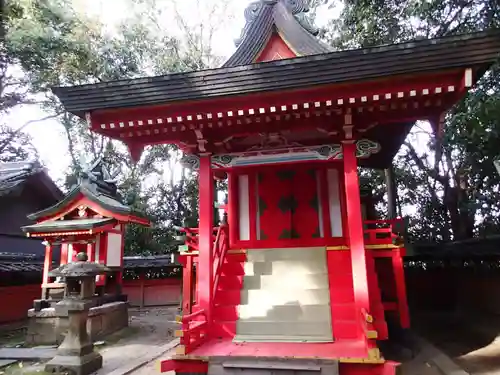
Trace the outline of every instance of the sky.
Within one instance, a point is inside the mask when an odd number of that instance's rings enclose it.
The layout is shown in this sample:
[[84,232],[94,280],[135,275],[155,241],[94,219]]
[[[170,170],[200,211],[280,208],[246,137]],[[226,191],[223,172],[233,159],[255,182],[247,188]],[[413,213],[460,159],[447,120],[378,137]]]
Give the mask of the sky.
[[[31,135],[34,145],[38,151],[41,162],[47,167],[50,175],[56,181],[61,181],[67,168],[70,164],[70,158],[68,152],[68,142],[62,125],[57,120],[48,120],[31,124],[26,128],[26,132]],[[221,25],[214,38],[214,52],[219,56],[229,57],[235,50],[234,41],[240,34],[245,22],[244,17],[244,11],[250,0],[230,0],[227,19]],[[115,32],[114,27],[128,14],[127,3],[123,0],[73,0],[75,9],[83,12],[92,17],[98,17],[110,33]],[[15,109],[5,118],[5,122],[13,128],[17,128],[29,121],[43,118],[47,116],[41,109],[33,106],[22,106]],[[177,0],[179,14],[191,23],[195,24],[205,17],[203,10],[196,11],[198,2],[206,3],[218,0]],[[321,27],[330,19],[335,16],[336,9],[330,9],[324,6],[317,14],[316,24]],[[165,25],[171,25],[173,33],[177,28],[174,20],[168,19],[169,15],[165,14]]]

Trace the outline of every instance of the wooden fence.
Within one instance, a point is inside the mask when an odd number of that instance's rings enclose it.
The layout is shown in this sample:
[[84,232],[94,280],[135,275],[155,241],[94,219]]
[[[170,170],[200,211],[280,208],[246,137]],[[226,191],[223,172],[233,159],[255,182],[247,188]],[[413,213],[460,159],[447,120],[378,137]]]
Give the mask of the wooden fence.
[[182,279],[178,278],[150,279],[142,278],[137,280],[124,280],[123,287],[123,293],[128,295],[128,299],[131,306],[138,307],[165,306],[168,305],[179,305],[180,303]]

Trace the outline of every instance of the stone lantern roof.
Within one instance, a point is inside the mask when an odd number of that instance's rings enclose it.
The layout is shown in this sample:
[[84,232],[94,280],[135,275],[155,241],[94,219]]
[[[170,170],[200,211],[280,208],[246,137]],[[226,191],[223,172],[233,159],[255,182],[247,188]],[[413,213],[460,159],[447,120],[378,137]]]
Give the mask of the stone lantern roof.
[[49,272],[49,276],[56,277],[84,277],[95,276],[106,273],[112,270],[102,264],[87,261],[88,259],[86,253],[79,253],[77,256],[77,261],[67,264],[62,265],[59,267]]

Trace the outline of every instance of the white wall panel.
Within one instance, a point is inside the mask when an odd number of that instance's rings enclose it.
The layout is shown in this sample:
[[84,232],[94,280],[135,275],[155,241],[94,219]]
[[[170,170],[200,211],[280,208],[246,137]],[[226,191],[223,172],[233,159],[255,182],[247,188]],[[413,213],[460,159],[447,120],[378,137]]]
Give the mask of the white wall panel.
[[240,175],[238,178],[239,202],[238,201],[239,211],[239,236],[240,240],[250,240],[250,228],[249,205],[249,180],[248,175]]
[[343,237],[342,224],[342,215],[340,197],[339,175],[338,170],[334,169],[327,169],[327,179],[329,194],[328,196],[329,200],[329,206],[332,237]]
[[107,238],[108,236],[107,244],[106,261],[106,265],[112,267],[121,267],[121,259],[122,239],[122,235],[117,233],[108,233]]

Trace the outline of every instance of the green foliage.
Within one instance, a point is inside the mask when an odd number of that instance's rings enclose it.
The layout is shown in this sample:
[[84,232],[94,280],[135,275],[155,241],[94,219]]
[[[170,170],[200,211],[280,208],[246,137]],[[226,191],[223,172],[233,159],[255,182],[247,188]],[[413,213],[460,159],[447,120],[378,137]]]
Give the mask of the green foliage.
[[[500,78],[498,66],[490,70],[471,92],[446,115],[444,134],[435,134],[427,124],[418,124],[414,128],[394,161],[397,176],[400,205],[410,209],[410,232],[414,239],[429,241],[445,241],[498,232],[500,206],[499,201],[500,180],[492,162],[498,155],[498,136],[500,128]],[[500,6],[498,1],[486,0],[457,1],[453,0],[410,0],[396,1],[364,0],[360,1],[344,0],[341,15],[338,20],[332,20],[323,32],[323,37],[334,46],[341,49],[364,47],[390,43],[404,42],[412,39],[436,37],[465,32],[472,32],[500,26]],[[374,180],[376,195],[383,196],[385,187],[379,178],[378,172],[366,171]],[[418,143],[426,142],[424,148]]]
[[14,130],[4,125],[0,125],[0,145],[6,145],[1,148],[0,157],[0,163],[9,162],[31,160],[37,159],[37,151],[31,142],[31,138],[27,135],[22,133],[18,133]]
[[[51,86],[81,84],[149,75],[154,75],[212,67],[221,60],[212,54],[211,43],[214,29],[202,23],[192,30],[177,13],[176,21],[186,37],[182,39],[170,33],[174,28],[163,23],[166,2],[151,0],[130,1],[129,8],[130,12],[117,27],[116,34],[107,33],[98,20],[89,18],[75,11],[72,0],[11,0],[1,24],[7,37],[1,40],[0,113],[4,113],[18,105],[29,104],[41,105],[50,116],[58,118],[66,134],[71,162],[65,184],[67,189],[77,182],[77,177],[83,166],[103,156],[116,173],[120,192],[131,206],[145,213],[153,223],[153,228],[130,226],[126,232],[126,254],[159,254],[176,250],[173,225],[197,226],[197,189],[196,176],[184,170],[179,163],[182,154],[176,147],[169,145],[147,147],[139,163],[133,164],[125,145],[90,132],[85,122],[66,112],[50,91]],[[35,154],[27,138],[22,132],[23,127],[17,131],[6,128],[0,131],[0,160],[19,160]],[[227,1],[213,2],[214,9],[209,13],[215,26],[227,6]]]
[[418,38],[426,38],[443,36],[455,33],[471,32],[500,26],[500,6],[496,0],[471,0],[467,1],[443,0],[344,0],[341,14],[339,18],[331,21],[323,33],[324,37],[332,44],[343,49],[347,48],[366,47],[384,44],[402,42]]
[[[66,183],[67,187],[73,185],[83,165],[103,156],[117,172],[120,192],[133,207],[144,212],[154,224],[152,228],[129,226],[126,237],[126,254],[157,254],[175,250],[174,225],[196,226],[197,222],[197,175],[184,170],[178,163],[182,154],[176,147],[169,145],[148,147],[137,164],[133,164],[124,145],[89,132],[86,122],[65,112],[50,92],[50,87],[56,85],[70,85],[201,69],[219,65],[221,58],[213,54],[211,46],[214,28],[223,21],[228,1],[214,1],[207,21],[191,26],[177,14],[176,1],[146,0],[130,0],[128,15],[118,27],[116,35],[107,33],[98,20],[84,16],[73,9],[71,0],[10,0],[2,17],[2,33],[7,37],[0,39],[0,116],[19,105],[40,104],[49,115],[58,118],[67,136],[71,164]],[[436,135],[427,124],[418,124],[412,131],[394,162],[398,185],[400,207],[410,208],[411,235],[416,239],[429,241],[459,239],[498,231],[500,216],[500,177],[495,171],[492,162],[498,155],[498,136],[500,129],[500,70],[497,66],[490,70],[476,87],[445,118],[445,131]],[[481,30],[500,26],[499,1],[489,0],[400,0],[344,0],[340,18],[331,21],[321,33],[324,39],[339,49],[353,48]],[[0,161],[17,160],[36,157],[36,152],[20,128],[17,132],[3,126],[0,130]],[[370,178],[376,198],[387,199],[382,171],[362,171],[361,175]],[[175,28],[164,23],[166,13],[174,14],[177,21]],[[312,16],[316,7],[329,1],[311,0]],[[386,205],[380,204],[377,208],[382,216],[386,214]],[[223,191],[226,187],[219,183],[218,189]],[[180,29],[180,33],[171,33],[176,28]],[[417,144],[427,142],[423,148]]]

